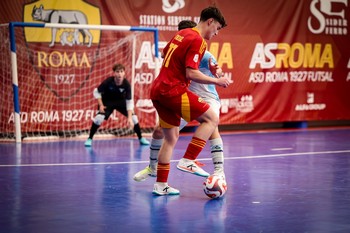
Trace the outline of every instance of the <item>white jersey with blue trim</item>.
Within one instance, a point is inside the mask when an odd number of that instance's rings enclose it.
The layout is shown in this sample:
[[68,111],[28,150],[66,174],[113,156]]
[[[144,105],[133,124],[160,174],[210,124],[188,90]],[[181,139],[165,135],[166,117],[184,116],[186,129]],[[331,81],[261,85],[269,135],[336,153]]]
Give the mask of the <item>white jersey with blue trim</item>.
[[[219,102],[220,102],[219,96],[217,92],[215,84],[204,84],[191,81],[190,86],[189,84],[189,89],[204,99],[204,100],[208,98],[213,99]],[[213,55],[208,51],[205,51],[205,53],[201,61],[199,66],[199,70],[203,73],[213,78],[218,78],[212,74],[209,68],[209,60],[210,56],[211,58],[212,63],[216,64],[217,62]]]

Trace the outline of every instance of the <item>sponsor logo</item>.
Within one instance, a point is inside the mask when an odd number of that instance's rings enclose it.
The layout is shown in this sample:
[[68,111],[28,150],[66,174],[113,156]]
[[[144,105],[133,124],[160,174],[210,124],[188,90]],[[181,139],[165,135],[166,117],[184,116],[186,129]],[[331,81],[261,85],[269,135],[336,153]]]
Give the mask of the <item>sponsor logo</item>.
[[308,29],[314,34],[320,34],[322,33],[332,35],[347,35],[348,31],[347,30],[348,23],[345,14],[349,12],[348,5],[348,0],[312,0],[310,6],[311,17],[310,15],[307,22]]
[[307,93],[307,103],[309,104],[313,104],[314,102],[314,93]]
[[[252,72],[249,77],[248,83],[271,83],[294,82],[334,82],[332,70],[334,67],[333,45],[329,43],[324,44],[318,43],[295,43],[291,44],[285,43],[256,43],[249,65],[249,69],[273,69],[270,71],[262,71]],[[285,72],[284,68],[289,69]],[[314,70],[316,69],[323,69],[325,70]]]
[[198,99],[198,102],[203,103],[205,102],[200,96]]
[[191,20],[195,22],[199,22],[199,16],[194,16],[194,17],[187,15],[177,15],[173,14],[185,7],[185,0],[162,0],[162,4],[159,6],[165,14],[141,14],[139,17],[139,25],[147,27],[156,27],[160,31],[178,31],[178,23],[183,20]]
[[239,112],[248,113],[246,112],[251,112],[254,110],[253,97],[252,95],[243,95],[243,96],[235,98],[225,99],[221,99],[221,113],[228,113],[229,109],[234,108]]
[[333,53],[332,45],[328,43],[324,45],[317,43],[316,44],[308,43],[304,44],[300,43],[295,43],[291,44],[285,43],[257,43],[254,50],[249,66],[250,69],[254,69],[258,64],[262,69],[277,68],[324,68],[328,66],[330,68],[334,68],[334,64]]
[[169,0],[162,0],[162,10],[167,13],[173,13],[180,9],[182,9],[185,5],[185,1],[183,0],[178,0],[172,1],[173,3],[172,5]]
[[147,113],[151,113],[156,111],[156,110],[153,106],[153,104],[151,100],[152,99],[138,99],[136,103],[136,107],[138,108],[138,112],[139,111]]
[[[81,29],[69,28],[55,28],[47,27],[43,28],[27,27],[24,30],[25,39],[31,63],[39,76],[49,90],[62,100],[68,100],[77,93],[84,85],[93,70],[100,40],[100,30]],[[25,5],[23,19],[24,22],[46,23],[57,24],[61,23],[66,24],[88,24],[101,25],[100,9],[89,4],[82,0],[73,1],[65,0],[60,1],[40,0]]]
[[306,95],[306,104],[297,104],[295,107],[295,111],[307,111],[320,110],[324,110],[326,108],[326,104],[322,103],[315,103],[315,94],[311,92],[307,92]]

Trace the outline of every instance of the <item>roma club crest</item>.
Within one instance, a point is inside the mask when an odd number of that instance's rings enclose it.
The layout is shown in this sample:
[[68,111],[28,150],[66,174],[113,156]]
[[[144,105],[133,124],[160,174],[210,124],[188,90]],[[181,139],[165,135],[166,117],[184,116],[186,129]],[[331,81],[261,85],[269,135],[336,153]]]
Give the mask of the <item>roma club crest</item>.
[[[60,100],[68,100],[78,92],[89,78],[93,70],[96,63],[95,59],[98,53],[101,34],[101,30],[94,30],[82,28],[26,27],[24,30],[24,36],[29,58],[40,79],[44,82],[46,87],[57,96]],[[77,1],[63,0],[58,1],[44,0],[24,5],[24,22],[28,22],[50,24],[101,25],[100,9],[81,0]]]

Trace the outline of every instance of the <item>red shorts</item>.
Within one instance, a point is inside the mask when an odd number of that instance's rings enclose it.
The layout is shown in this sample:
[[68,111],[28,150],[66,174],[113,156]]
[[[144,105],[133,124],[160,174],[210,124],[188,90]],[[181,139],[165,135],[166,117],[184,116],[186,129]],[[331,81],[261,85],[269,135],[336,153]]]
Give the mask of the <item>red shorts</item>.
[[181,117],[188,122],[196,119],[204,113],[210,108],[210,105],[205,102],[204,100],[194,93],[188,90],[184,94],[171,97],[168,96],[155,99],[152,99],[153,104],[157,111],[160,119],[159,120],[160,126],[164,128],[170,128],[175,127],[180,125]]

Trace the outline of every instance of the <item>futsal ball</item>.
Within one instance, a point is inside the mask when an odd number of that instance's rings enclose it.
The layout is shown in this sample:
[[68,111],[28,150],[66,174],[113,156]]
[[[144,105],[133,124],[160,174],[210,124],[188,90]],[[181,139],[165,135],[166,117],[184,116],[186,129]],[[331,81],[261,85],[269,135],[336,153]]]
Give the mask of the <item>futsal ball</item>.
[[203,186],[204,193],[209,197],[212,198],[219,198],[223,196],[226,193],[227,189],[227,185],[225,179],[221,176],[215,175],[211,175],[204,181]]

